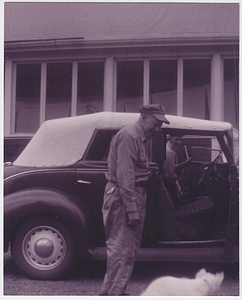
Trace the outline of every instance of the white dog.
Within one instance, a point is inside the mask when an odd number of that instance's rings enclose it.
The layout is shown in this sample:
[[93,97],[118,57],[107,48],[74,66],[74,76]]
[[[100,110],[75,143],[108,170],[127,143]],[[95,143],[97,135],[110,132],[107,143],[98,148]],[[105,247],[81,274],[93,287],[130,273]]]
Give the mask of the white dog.
[[204,269],[202,269],[197,272],[195,279],[179,278],[168,276],[161,277],[153,281],[148,287],[140,296],[205,296],[212,295],[215,291],[219,289],[222,282],[224,278],[224,273],[222,272],[214,274],[209,273]]

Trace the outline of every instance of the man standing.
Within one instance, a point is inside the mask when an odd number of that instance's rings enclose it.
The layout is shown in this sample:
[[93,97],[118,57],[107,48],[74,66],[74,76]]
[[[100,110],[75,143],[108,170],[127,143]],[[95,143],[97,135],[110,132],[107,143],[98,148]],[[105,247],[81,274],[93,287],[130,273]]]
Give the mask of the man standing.
[[186,166],[190,164],[192,158],[188,158],[184,161],[180,163],[177,162],[177,154],[176,150],[182,145],[182,136],[177,134],[178,135],[171,135],[169,140],[166,145],[166,159],[164,163],[164,178],[166,182],[166,185],[173,199],[175,205],[176,207],[179,203],[179,199],[182,195],[181,188],[179,183],[177,174],[183,170]]
[[146,192],[145,187],[149,176],[148,161],[146,150],[146,143],[158,129],[162,126],[163,122],[169,124],[169,121],[166,119],[164,109],[161,105],[154,104],[143,106],[140,110],[141,115],[136,123],[122,128],[113,139],[110,148],[108,159],[108,163],[109,171],[107,175],[108,182],[105,189],[104,196],[104,202],[102,208],[107,250],[107,269],[100,295],[126,295],[126,289],[131,276],[137,252],[141,242],[146,206]]

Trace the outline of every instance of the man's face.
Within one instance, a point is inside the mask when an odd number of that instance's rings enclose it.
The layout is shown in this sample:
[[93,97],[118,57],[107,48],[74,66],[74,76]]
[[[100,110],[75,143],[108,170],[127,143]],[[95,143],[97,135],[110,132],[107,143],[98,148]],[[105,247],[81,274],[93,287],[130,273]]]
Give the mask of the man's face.
[[151,138],[154,133],[159,130],[163,123],[164,122],[160,121],[151,115],[144,115],[142,119],[142,127],[145,134],[147,138]]
[[182,143],[182,138],[178,136],[173,136],[175,137],[172,137],[170,141],[172,145],[173,149],[177,149]]

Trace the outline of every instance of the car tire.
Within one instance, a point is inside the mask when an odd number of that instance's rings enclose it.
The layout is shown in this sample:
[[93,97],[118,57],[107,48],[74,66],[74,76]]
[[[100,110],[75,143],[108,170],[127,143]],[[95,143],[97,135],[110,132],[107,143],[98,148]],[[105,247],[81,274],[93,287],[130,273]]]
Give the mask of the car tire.
[[67,227],[63,223],[56,219],[44,216],[42,217],[37,217],[29,219],[22,224],[15,233],[14,237],[11,244],[11,252],[16,265],[25,273],[32,278],[46,280],[54,280],[61,279],[67,275],[73,268],[75,264],[75,249],[73,240]]

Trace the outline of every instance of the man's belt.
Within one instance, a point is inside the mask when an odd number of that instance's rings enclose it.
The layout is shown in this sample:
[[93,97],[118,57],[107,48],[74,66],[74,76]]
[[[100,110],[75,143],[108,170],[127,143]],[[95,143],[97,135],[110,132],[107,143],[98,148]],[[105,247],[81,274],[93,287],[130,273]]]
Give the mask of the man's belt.
[[[135,186],[138,187],[146,188],[147,184],[147,181],[138,181],[140,182],[135,182]],[[117,184],[117,182],[116,181],[110,180],[111,183]]]
[[147,184],[147,182],[145,181],[141,181],[139,182],[135,182],[135,186],[138,187],[146,188]]

